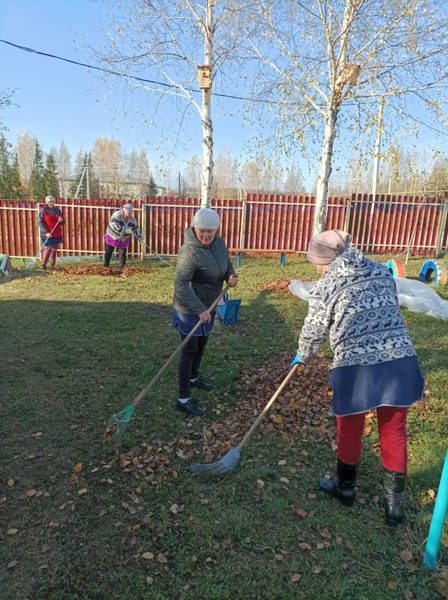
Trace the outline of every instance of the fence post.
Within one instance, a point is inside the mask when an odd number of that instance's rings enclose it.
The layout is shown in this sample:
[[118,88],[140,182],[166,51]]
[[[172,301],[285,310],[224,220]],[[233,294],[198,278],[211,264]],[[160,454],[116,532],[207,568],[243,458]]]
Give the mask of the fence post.
[[[36,247],[37,251],[41,246],[40,237],[39,218],[39,204],[37,201],[36,206]],[[34,256],[37,254],[33,252]]]
[[[147,238],[146,237],[146,204],[145,200],[142,200],[142,206],[141,204],[142,213],[141,228],[142,226],[141,232],[146,245],[146,243]],[[144,261],[146,250],[146,246],[142,244],[141,251],[141,261]]]
[[443,236],[445,229],[447,219],[447,215],[448,203],[447,199],[445,197],[440,220],[438,226],[438,230],[436,239],[435,258],[438,258],[439,253],[441,252],[441,248]]
[[240,225],[239,248],[239,250],[243,250],[245,245],[245,238],[246,220],[247,200],[247,196],[245,196],[242,202],[242,213]]
[[348,231],[350,218],[351,206],[351,200],[350,198],[346,198],[345,213],[344,225],[344,229],[347,233]]

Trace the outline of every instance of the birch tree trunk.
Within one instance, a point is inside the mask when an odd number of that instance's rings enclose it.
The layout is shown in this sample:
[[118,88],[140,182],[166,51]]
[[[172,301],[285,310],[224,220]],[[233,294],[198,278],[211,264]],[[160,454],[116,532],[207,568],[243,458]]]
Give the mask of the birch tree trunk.
[[330,108],[326,116],[325,123],[324,136],[322,148],[322,154],[319,163],[319,167],[317,181],[316,198],[315,211],[313,225],[313,236],[325,231],[327,208],[327,201],[329,180],[332,168],[332,159],[333,147],[335,136],[337,115],[339,111],[335,108]]
[[210,88],[202,90],[202,109],[201,114],[203,138],[202,143],[202,149],[203,153],[202,162],[201,189],[201,208],[210,208],[211,204],[213,177],[213,129],[211,117],[211,94],[213,78],[213,47],[214,25],[214,8],[215,0],[207,0],[206,13],[206,18],[204,34],[205,44],[205,52],[204,65],[210,68]]

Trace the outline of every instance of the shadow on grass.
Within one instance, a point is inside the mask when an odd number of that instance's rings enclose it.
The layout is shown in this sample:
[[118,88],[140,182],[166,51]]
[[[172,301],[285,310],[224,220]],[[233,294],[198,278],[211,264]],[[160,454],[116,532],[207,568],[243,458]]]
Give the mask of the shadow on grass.
[[[2,487],[2,516],[7,529],[17,529],[17,534],[4,536],[1,583],[2,599],[31,598],[46,600],[169,600],[176,598],[211,600],[273,600],[344,597],[371,599],[396,597],[385,582],[393,578],[402,590],[411,589],[416,597],[431,593],[429,578],[420,567],[419,547],[427,531],[429,507],[417,513],[421,488],[438,478],[439,460],[430,459],[410,481],[410,506],[415,508],[406,527],[395,533],[385,530],[377,508],[368,502],[348,510],[316,492],[316,480],[336,458],[330,447],[318,441],[287,443],[280,436],[252,444],[241,467],[223,484],[200,481],[186,472],[186,464],[172,450],[172,438],[198,439],[204,424],[220,419],[213,409],[219,404],[235,404],[238,398],[238,379],[243,368],[261,368],[268,357],[295,345],[298,333],[277,307],[280,301],[300,319],[305,305],[263,292],[244,298],[238,326],[216,326],[204,357],[204,373],[215,381],[215,391],[197,396],[207,411],[203,420],[193,421],[173,411],[177,382],[175,365],[168,371],[142,406],[127,432],[123,452],[132,446],[159,445],[169,460],[169,475],[164,485],[143,480],[108,464],[115,448],[100,442],[105,418],[127,405],[158,371],[180,341],[177,333],[171,330],[171,309],[167,304],[136,302],[91,302],[28,300],[3,301],[0,327],[1,394],[2,452],[3,481],[13,481]],[[380,486],[380,465],[378,457],[366,453],[365,468],[360,480],[366,495]],[[412,574],[398,558],[402,548],[413,549],[417,571]],[[429,450],[417,443],[419,420],[415,420],[416,453]],[[302,576],[298,586],[290,580],[294,572]],[[300,549],[299,543],[310,544],[311,551]],[[306,519],[295,514],[299,508],[306,512]],[[8,569],[2,568],[16,559],[17,565]],[[326,529],[332,537],[321,537]]]

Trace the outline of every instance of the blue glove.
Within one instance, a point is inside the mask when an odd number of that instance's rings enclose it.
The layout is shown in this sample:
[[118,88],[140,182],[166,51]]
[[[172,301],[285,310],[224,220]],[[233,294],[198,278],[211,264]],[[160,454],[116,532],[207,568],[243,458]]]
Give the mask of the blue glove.
[[297,364],[303,364],[301,360],[301,354],[298,352],[295,357],[294,359],[291,363],[291,367]]

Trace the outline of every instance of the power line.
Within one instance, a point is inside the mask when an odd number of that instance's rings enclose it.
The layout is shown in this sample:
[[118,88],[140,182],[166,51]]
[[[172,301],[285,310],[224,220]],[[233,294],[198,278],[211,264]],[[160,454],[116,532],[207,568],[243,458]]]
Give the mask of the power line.
[[[35,49],[13,43],[0,38],[0,42],[23,51],[51,58],[79,66],[95,70],[120,77],[142,82],[149,83],[170,89],[180,90],[179,86],[174,85],[130,75],[109,69],[77,61],[56,55],[39,51]],[[277,101],[251,98],[219,93],[211,91],[212,95],[224,98],[259,103],[263,103],[273,105],[285,105],[285,103]],[[448,133],[439,130],[413,117],[389,103],[388,105],[398,113],[402,114],[417,123],[447,137]],[[201,90],[182,86],[187,91],[200,94]],[[345,102],[345,106],[355,106],[362,103],[357,102],[351,103]],[[366,104],[375,102],[372,100]]]
[[[81,66],[117,76],[142,82],[149,83],[171,89],[179,90],[180,86],[164,83],[127,74],[93,65],[88,64],[52,54],[39,51],[35,49],[13,43],[0,38],[0,42],[8,45],[23,51],[51,58],[73,64],[77,66]],[[212,92],[212,95],[225,98],[246,101],[273,104],[285,104],[281,102],[268,100],[250,98]],[[200,94],[202,90],[181,86],[187,91]]]

